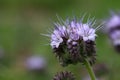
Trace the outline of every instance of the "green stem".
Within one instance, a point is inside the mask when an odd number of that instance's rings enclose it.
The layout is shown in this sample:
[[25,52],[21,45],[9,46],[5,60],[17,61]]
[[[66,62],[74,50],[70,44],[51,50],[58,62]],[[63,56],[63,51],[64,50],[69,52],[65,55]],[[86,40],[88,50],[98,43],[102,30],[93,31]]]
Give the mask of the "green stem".
[[96,78],[91,66],[88,60],[86,58],[85,60],[85,65],[88,71],[91,78],[91,80],[96,80]]

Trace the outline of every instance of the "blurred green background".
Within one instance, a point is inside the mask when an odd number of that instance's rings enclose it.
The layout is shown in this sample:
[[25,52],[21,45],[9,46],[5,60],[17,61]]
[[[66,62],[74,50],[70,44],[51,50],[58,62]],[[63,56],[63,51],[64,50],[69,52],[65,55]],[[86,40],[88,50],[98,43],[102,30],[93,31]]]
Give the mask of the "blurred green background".
[[[54,75],[59,71],[68,70],[73,72],[77,79],[78,80],[83,80],[83,79],[87,74],[87,72],[84,67],[80,64],[75,65],[71,65],[65,68],[61,67],[58,62],[58,61],[52,51],[50,46],[45,44],[49,44],[49,38],[39,35],[42,33],[46,34],[48,29],[53,27],[52,22],[53,22],[57,20],[56,15],[57,14],[64,19],[67,17],[71,17],[75,16],[79,17],[85,13],[91,14],[91,16],[94,16],[99,20],[103,19],[109,16],[109,11],[112,10],[118,11],[120,8],[120,1],[118,0],[0,0],[0,47],[1,49],[0,54],[1,58],[0,56],[0,80],[51,80]],[[111,45],[109,44],[108,37],[104,34],[102,32],[98,32],[98,37],[96,42],[97,44],[97,60],[96,64],[100,63],[104,63],[107,67],[109,70],[106,75],[103,75],[101,80],[120,80],[120,54],[115,52]],[[43,56],[46,60],[47,64],[46,69],[44,72],[38,73],[34,72],[30,72],[25,68],[24,63],[26,58],[31,55],[38,55]]]

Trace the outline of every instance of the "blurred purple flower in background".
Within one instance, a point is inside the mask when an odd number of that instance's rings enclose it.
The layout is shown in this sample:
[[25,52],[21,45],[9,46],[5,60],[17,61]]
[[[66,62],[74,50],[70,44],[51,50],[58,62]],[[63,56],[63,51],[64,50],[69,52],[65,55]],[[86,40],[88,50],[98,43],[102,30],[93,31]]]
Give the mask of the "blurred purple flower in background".
[[27,69],[31,71],[35,71],[39,72],[40,71],[44,71],[46,67],[47,64],[45,58],[40,56],[34,55],[32,56],[31,56],[26,59],[26,63],[25,64]]
[[115,14],[111,14],[113,15],[107,20],[106,26],[108,31],[111,31],[113,29],[117,29],[118,27],[119,25],[120,27],[120,15]]
[[112,16],[107,20],[106,21],[106,26],[105,24],[106,28],[106,31],[112,43],[116,50],[116,51],[120,52],[120,15],[116,14],[112,14]]

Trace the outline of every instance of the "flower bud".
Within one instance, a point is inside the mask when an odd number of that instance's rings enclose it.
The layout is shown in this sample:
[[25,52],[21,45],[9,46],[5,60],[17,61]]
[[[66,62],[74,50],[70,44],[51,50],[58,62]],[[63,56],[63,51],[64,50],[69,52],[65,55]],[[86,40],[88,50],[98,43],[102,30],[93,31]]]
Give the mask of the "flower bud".
[[54,76],[53,80],[75,80],[75,78],[71,72],[65,71],[63,72],[58,73]]

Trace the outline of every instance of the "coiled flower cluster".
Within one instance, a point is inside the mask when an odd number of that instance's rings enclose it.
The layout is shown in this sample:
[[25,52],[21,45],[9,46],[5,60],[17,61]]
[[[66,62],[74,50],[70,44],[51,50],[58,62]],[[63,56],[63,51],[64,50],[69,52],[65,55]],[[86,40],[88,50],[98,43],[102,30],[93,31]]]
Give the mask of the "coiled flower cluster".
[[75,80],[75,79],[74,75],[70,72],[66,71],[61,72],[57,73],[53,79],[54,80]]
[[51,42],[50,44],[55,54],[59,60],[61,65],[63,66],[67,66],[69,64],[76,64],[80,62],[84,64],[84,60],[87,58],[89,61],[91,65],[95,62],[96,58],[95,59],[96,54],[95,45],[96,47],[95,42],[96,36],[97,36],[95,32],[98,27],[94,29],[93,27],[94,27],[96,22],[95,21],[92,17],[91,19],[87,19],[89,20],[85,23],[83,23],[83,20],[78,21],[75,19],[70,21],[70,20],[63,21],[63,24],[57,23],[55,23],[55,28],[50,36],[51,38]]

